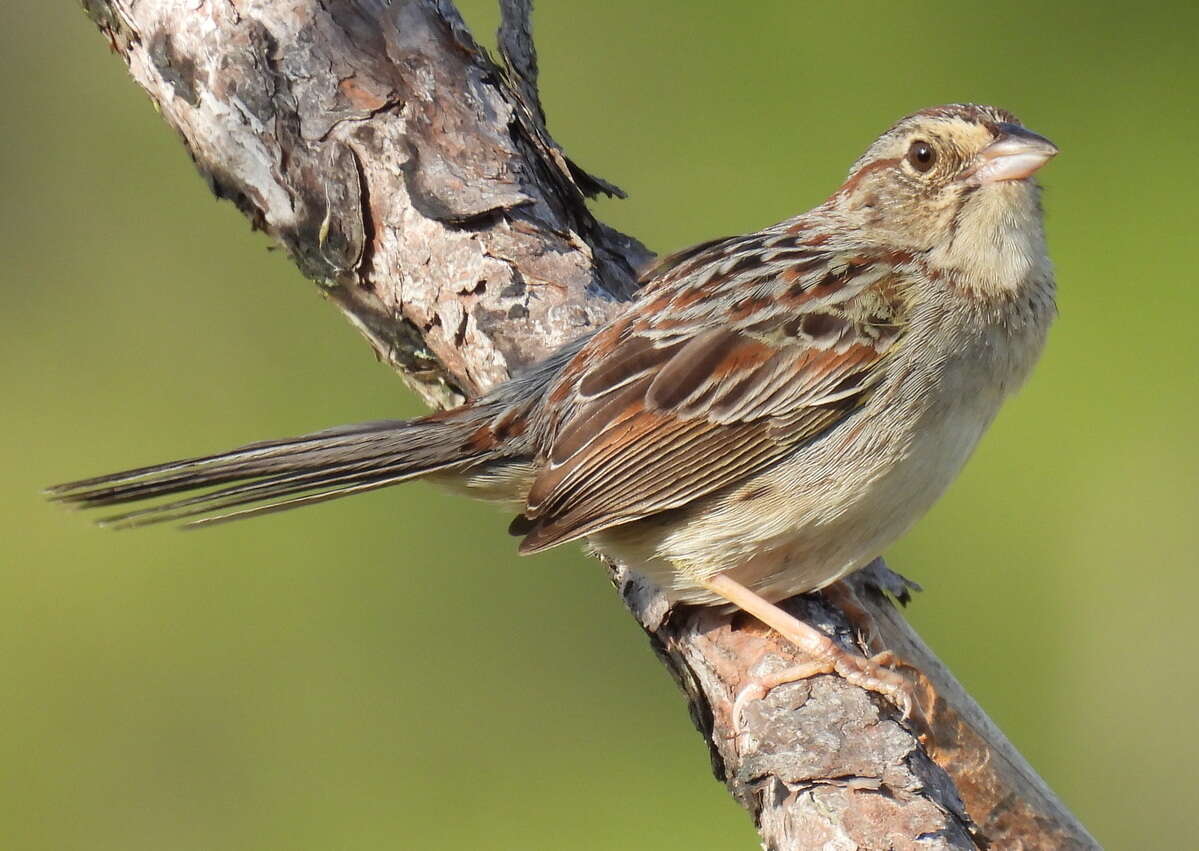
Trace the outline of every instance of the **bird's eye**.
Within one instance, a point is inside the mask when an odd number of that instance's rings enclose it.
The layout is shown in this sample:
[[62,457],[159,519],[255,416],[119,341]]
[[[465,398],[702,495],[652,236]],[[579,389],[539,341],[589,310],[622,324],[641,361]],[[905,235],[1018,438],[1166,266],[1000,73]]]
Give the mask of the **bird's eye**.
[[937,158],[936,151],[930,143],[922,140],[917,140],[912,143],[907,154],[907,162],[918,172],[923,173],[929,171],[935,163]]

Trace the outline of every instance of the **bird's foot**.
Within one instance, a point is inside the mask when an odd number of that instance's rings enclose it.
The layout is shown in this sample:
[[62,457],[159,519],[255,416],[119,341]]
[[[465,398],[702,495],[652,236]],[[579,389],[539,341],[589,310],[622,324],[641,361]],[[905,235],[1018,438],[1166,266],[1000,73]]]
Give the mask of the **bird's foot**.
[[775,688],[783,684],[797,682],[824,674],[835,674],[851,684],[884,696],[899,709],[903,720],[909,722],[922,737],[928,733],[928,726],[919,708],[915,690],[911,683],[889,666],[902,664],[894,654],[887,650],[870,657],[865,657],[844,649],[831,638],[721,573],[704,581],[705,587],[737,605],[774,629],[810,660],[755,679],[741,689],[733,704],[733,727],[736,734],[741,733],[743,712],[748,701],[763,699]]
[[830,674],[837,675],[850,684],[883,696],[900,711],[901,720],[912,725],[922,737],[927,733],[927,724],[919,707],[915,689],[909,681],[888,666],[900,663],[891,651],[884,651],[868,658],[852,653],[834,645],[835,652],[814,660],[789,667],[754,679],[740,690],[734,702],[733,711],[734,732],[740,735],[744,710],[749,702],[764,699],[774,689],[782,685],[799,682],[816,676]]

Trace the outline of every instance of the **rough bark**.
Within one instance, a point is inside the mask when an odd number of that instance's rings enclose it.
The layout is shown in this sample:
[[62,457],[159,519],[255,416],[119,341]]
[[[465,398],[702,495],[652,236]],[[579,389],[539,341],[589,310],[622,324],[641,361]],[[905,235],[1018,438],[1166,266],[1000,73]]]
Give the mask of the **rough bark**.
[[[611,317],[635,288],[635,271],[652,256],[637,241],[602,225],[586,208],[587,196],[620,191],[576,167],[548,134],[538,94],[528,0],[503,0],[499,66],[476,44],[449,0],[225,0],[83,0],[87,11],[184,142],[209,186],[279,242],[390,364],[432,405],[455,404]],[[793,649],[750,618],[702,609],[667,610],[661,598],[617,565],[611,568],[623,598],[686,693],[694,722],[707,742],[716,775],[751,814],[767,848],[1089,848],[1097,845],[902,619],[885,592],[907,594],[901,581],[879,564],[846,582],[838,595],[801,596],[785,604],[792,612],[861,651],[893,650],[918,685],[931,734],[926,745],[887,703],[831,675],[784,687],[746,708],[735,732],[731,713],[735,694],[754,674],[798,660]]]

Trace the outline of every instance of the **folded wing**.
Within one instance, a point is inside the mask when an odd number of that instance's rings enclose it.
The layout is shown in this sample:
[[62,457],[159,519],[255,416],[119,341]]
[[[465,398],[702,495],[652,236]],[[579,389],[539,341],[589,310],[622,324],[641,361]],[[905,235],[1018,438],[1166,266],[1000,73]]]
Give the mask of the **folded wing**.
[[692,268],[686,275],[668,276],[643,296],[638,308],[596,336],[564,371],[548,399],[560,407],[559,424],[529,494],[525,514],[514,522],[512,531],[525,535],[521,552],[533,552],[604,529],[677,508],[734,483],[778,461],[805,443],[852,418],[881,376],[881,366],[901,340],[905,324],[903,290],[887,263],[797,248],[780,263],[751,262],[764,254],[761,244],[740,255],[725,242],[710,248],[721,259],[688,256]]

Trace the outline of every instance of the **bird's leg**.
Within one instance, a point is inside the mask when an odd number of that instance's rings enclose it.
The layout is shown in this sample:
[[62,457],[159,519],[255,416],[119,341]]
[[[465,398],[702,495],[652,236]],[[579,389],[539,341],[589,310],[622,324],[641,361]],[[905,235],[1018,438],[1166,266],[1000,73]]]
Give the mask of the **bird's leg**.
[[704,587],[754,616],[777,632],[810,658],[810,661],[758,678],[741,690],[734,703],[734,728],[740,727],[740,713],[746,701],[764,698],[771,690],[781,685],[799,681],[821,674],[836,674],[855,686],[883,695],[900,709],[904,720],[914,717],[918,724],[922,721],[912,685],[896,672],[882,666],[888,654],[867,658],[847,651],[825,634],[796,618],[723,573],[701,581]]

